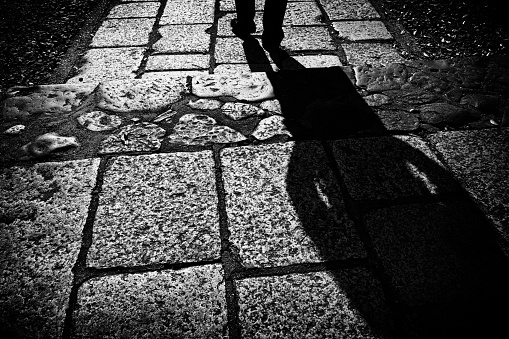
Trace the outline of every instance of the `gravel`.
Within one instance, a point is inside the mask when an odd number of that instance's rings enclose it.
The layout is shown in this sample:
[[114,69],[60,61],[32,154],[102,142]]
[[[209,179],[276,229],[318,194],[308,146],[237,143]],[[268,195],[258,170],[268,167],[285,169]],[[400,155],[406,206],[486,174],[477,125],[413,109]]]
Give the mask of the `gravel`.
[[388,18],[402,25],[416,40],[425,58],[433,59],[472,56],[484,56],[509,54],[509,29],[507,23],[508,16],[504,1],[495,0],[389,0],[373,0],[374,4],[378,2]]
[[92,10],[99,0],[0,0],[0,93],[9,87],[20,85],[45,84],[83,26]]

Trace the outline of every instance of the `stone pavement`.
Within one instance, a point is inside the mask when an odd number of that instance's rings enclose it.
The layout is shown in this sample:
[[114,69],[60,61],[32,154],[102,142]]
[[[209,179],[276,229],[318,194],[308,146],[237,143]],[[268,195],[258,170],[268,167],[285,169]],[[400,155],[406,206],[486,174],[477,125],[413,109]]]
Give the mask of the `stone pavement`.
[[502,56],[453,60],[409,60],[414,51],[401,29],[386,21],[377,2],[359,1],[290,1],[285,25],[288,58],[276,66],[255,41],[244,43],[232,36],[227,24],[234,15],[233,1],[121,1],[114,6],[93,38],[82,63],[64,84],[12,89],[2,103],[0,191],[0,325],[7,338],[120,338],[401,338],[488,337],[505,326],[509,276],[509,196],[507,180],[509,176],[509,58]]

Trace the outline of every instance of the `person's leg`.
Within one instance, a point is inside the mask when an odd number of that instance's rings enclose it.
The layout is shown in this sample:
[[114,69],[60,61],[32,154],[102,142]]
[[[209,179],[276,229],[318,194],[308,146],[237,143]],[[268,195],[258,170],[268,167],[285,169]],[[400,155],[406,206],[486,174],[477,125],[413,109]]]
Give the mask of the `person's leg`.
[[254,33],[256,30],[256,26],[254,22],[255,12],[255,0],[235,0],[237,16],[237,18],[231,21],[231,25],[233,33],[239,37],[243,38],[247,37],[250,33]]
[[265,0],[263,23],[264,32],[262,36],[262,42],[265,48],[278,48],[280,44],[284,37],[283,28],[282,28],[286,10],[288,0]]

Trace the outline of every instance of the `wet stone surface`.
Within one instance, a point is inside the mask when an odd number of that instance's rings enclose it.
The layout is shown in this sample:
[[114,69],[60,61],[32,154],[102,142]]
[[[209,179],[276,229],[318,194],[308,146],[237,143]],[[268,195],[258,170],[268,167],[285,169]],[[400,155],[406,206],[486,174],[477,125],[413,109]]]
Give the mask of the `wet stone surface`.
[[144,122],[142,123],[134,124],[123,127],[117,132],[112,134],[102,141],[98,153],[103,154],[138,152],[142,152],[157,151],[161,146],[162,139],[166,133],[164,129],[154,124]]
[[73,278],[73,270],[81,244],[83,227],[86,219],[99,163],[98,158],[78,161],[54,163],[40,163],[30,168],[14,167],[0,170],[0,291],[0,326],[5,337],[10,338],[60,337],[63,329],[66,311]]
[[139,338],[144,337],[199,338],[222,338],[227,319],[226,312],[225,289],[220,264],[182,269],[177,271],[163,271],[109,276],[89,280],[80,287],[78,294],[78,306],[73,317],[75,330],[72,337],[92,337]]
[[93,241],[89,251],[87,261],[88,265],[96,267],[132,266],[160,263],[182,263],[218,259],[220,247],[216,193],[211,152],[195,152],[151,155],[128,157],[120,157],[112,159],[106,171],[94,227]]

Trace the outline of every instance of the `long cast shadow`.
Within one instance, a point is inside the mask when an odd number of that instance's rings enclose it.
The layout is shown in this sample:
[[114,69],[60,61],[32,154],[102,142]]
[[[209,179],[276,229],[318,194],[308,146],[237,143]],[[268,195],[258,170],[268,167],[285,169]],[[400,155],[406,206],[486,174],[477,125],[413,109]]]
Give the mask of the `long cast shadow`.
[[[325,262],[339,262],[348,256],[348,245],[361,239],[369,259],[365,269],[342,269],[333,271],[338,287],[344,291],[353,306],[363,316],[374,337],[433,338],[486,336],[503,328],[509,296],[509,264],[493,240],[491,228],[481,212],[462,190],[450,173],[419,143],[420,139],[391,136],[373,110],[368,106],[340,67],[324,69],[308,69],[267,73],[280,103],[287,126],[297,140],[291,156],[287,178],[287,191],[304,229],[315,244]],[[351,225],[355,225],[355,232],[348,231]]]

